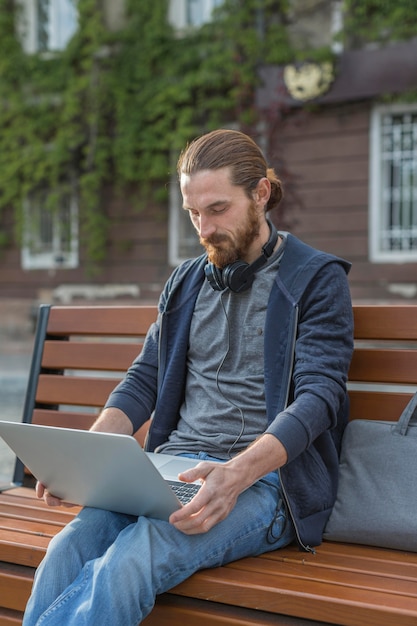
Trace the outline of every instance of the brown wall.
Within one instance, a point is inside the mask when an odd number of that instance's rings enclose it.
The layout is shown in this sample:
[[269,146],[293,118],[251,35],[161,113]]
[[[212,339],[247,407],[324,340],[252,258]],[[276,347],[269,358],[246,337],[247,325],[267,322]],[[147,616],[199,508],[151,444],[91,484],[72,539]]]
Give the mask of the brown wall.
[[[306,242],[318,248],[344,257],[353,263],[349,279],[354,300],[401,301],[401,295],[390,293],[388,287],[396,283],[417,285],[417,263],[391,264],[370,264],[368,250],[368,186],[369,164],[369,124],[370,106],[367,102],[349,105],[329,106],[307,112],[298,111],[288,115],[284,123],[278,125],[270,137],[270,162],[277,167],[287,189],[287,201],[289,208],[290,230]],[[134,196],[122,200],[114,196],[107,190],[102,207],[112,219],[106,259],[101,265],[99,274],[90,275],[85,261],[77,270],[35,271],[20,270],[20,255],[16,246],[0,253],[0,297],[27,298],[33,300],[62,284],[85,283],[103,284],[110,283],[139,285],[141,301],[155,302],[171,269],[168,265],[168,207],[151,203],[141,210],[135,208]],[[279,169],[280,156],[284,156],[285,166]]]
[[113,284],[131,284],[138,285],[140,290],[140,300],[155,302],[170,271],[167,259],[168,209],[164,206],[150,203],[142,209],[135,207],[134,198],[119,199],[108,190],[104,195],[103,210],[110,217],[111,221],[106,257],[93,274],[82,252],[80,267],[75,269],[39,270],[21,270],[20,251],[16,245],[0,252],[0,297],[38,299],[47,299],[52,290],[61,285],[91,283],[96,285]]
[[285,123],[277,128],[272,142],[276,155],[280,150],[285,160],[284,184],[294,180],[296,195],[299,201],[290,207],[289,218],[293,220],[291,231],[306,242],[318,248],[346,258],[353,263],[349,277],[352,295],[355,300],[401,300],[401,296],[394,295],[388,291],[388,285],[397,283],[417,285],[417,263],[391,264],[377,264],[369,262],[368,238],[369,125],[370,107],[368,103],[324,108],[320,111],[296,112],[286,118]]

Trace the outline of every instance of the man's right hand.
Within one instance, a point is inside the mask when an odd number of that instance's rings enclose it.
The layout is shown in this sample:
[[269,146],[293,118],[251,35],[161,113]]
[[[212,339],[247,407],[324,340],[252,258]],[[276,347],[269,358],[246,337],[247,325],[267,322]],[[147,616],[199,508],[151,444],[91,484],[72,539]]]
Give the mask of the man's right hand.
[[38,481],[36,485],[36,493],[37,497],[43,499],[48,506],[60,506],[71,507],[76,505],[65,501],[49,493],[47,489],[43,484]]

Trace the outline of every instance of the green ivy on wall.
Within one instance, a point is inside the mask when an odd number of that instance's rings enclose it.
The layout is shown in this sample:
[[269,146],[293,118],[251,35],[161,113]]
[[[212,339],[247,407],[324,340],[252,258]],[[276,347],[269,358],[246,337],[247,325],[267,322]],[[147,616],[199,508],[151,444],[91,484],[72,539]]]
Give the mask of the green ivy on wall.
[[[138,206],[151,197],[159,199],[166,197],[172,159],[188,140],[201,132],[232,122],[238,122],[243,129],[251,129],[259,119],[253,96],[258,80],[257,68],[262,64],[283,64],[308,56],[313,58],[324,51],[293,50],[288,35],[290,0],[226,0],[216,11],[213,21],[180,37],[167,22],[168,0],[125,0],[125,26],[115,33],[106,29],[100,0],[78,0],[79,28],[64,51],[50,56],[24,53],[16,36],[17,4],[12,0],[0,0],[0,225],[6,209],[12,210],[18,236],[21,231],[24,199],[38,189],[51,189],[50,202],[52,211],[59,192],[68,193],[68,187],[76,185],[79,200],[82,241],[91,262],[98,262],[105,254],[108,226],[101,200],[104,186],[110,183],[121,192],[132,185],[138,190]],[[385,32],[387,22],[401,37],[410,35],[410,24],[417,25],[417,7],[412,0],[398,0],[394,3],[372,0],[345,0],[347,34],[365,33],[370,15],[379,15],[374,24],[376,33]]]
[[410,39],[417,35],[417,3],[413,0],[344,0],[344,40],[349,47],[361,46],[367,42],[374,42],[385,43],[389,41],[398,41]]
[[[88,258],[97,262],[104,256],[108,225],[100,201],[104,184],[110,182],[121,192],[126,185],[136,184],[144,202],[151,192],[157,199],[165,195],[172,156],[182,148],[185,142],[200,132],[231,120],[249,124],[254,121],[253,91],[256,80],[256,67],[261,61],[282,62],[290,58],[290,50],[285,33],[285,12],[287,3],[270,0],[226,0],[213,22],[180,38],[167,23],[168,0],[126,0],[126,26],[116,33],[110,33],[104,24],[99,0],[78,0],[79,28],[64,52],[47,57],[41,54],[25,55],[16,37],[16,9],[13,0],[0,0],[0,211],[12,206],[16,225],[21,228],[24,199],[39,188],[62,189],[76,181],[80,207],[81,226]],[[51,194],[51,205],[58,199]]]

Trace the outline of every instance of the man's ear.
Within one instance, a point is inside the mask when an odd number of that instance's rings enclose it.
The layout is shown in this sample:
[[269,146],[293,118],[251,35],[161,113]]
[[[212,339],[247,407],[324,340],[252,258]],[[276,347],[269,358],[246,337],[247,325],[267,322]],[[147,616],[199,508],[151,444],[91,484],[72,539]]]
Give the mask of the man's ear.
[[270,197],[271,193],[271,184],[268,178],[264,177],[259,180],[257,185],[254,191],[254,200],[259,206],[263,210],[267,203]]

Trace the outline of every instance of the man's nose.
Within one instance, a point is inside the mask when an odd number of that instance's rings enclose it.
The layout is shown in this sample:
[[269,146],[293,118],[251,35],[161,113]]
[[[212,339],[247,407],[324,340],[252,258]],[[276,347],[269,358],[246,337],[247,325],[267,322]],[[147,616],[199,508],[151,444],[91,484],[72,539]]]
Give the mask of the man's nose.
[[214,233],[216,229],[212,219],[210,217],[206,217],[201,215],[200,216],[199,234],[201,238],[205,239],[209,237]]

